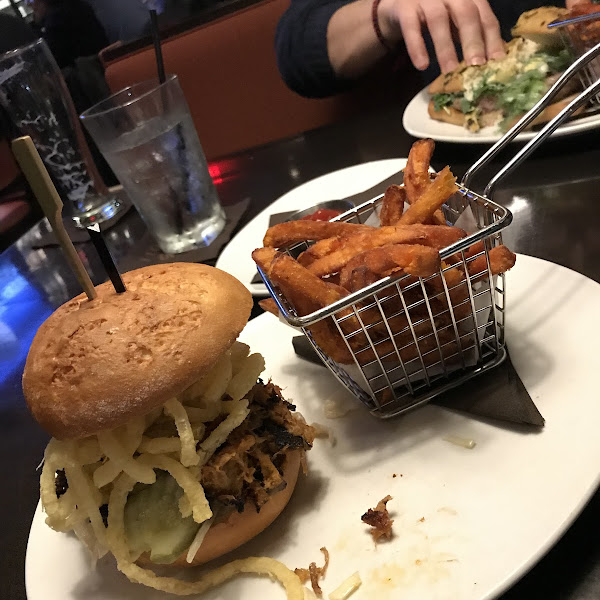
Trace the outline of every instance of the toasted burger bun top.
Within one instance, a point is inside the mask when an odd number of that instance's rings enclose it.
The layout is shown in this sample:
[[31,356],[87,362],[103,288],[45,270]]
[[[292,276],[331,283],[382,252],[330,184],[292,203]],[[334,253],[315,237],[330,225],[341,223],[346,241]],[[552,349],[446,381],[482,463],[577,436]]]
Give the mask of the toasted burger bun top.
[[26,401],[36,420],[57,439],[79,438],[122,425],[133,417],[145,415],[188,387],[206,373],[233,343],[247,322],[252,306],[251,295],[242,284],[230,275],[215,268],[199,264],[175,263],[145,267],[122,275],[128,291],[117,295],[109,281],[97,287],[98,297],[91,302],[82,294],[58,308],[40,327],[30,348],[23,376],[23,388]]
[[569,14],[569,10],[563,7],[546,6],[527,11],[522,14],[511,31],[512,37],[524,37],[533,41],[546,48],[561,46],[562,43],[558,29],[552,28],[548,30],[548,25],[556,20],[562,20],[567,18]]

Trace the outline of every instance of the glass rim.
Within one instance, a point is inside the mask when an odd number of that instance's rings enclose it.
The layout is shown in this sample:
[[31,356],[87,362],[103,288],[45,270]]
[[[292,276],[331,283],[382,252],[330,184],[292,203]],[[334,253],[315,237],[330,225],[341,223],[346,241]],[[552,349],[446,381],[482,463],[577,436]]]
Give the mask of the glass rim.
[[[164,82],[160,83],[158,78],[148,79],[128,86],[112,94],[81,113],[78,117],[84,121],[93,118],[105,115],[132,105],[137,102],[155,93],[166,85],[178,80],[177,74],[168,74]],[[119,96],[125,93],[150,83],[156,83],[153,87],[140,95],[130,99],[129,101],[115,105],[111,103]],[[106,108],[102,108],[105,104]]]
[[44,40],[41,36],[34,41],[22,46],[7,51],[0,54],[0,62],[8,58],[16,57],[38,45],[44,44]]

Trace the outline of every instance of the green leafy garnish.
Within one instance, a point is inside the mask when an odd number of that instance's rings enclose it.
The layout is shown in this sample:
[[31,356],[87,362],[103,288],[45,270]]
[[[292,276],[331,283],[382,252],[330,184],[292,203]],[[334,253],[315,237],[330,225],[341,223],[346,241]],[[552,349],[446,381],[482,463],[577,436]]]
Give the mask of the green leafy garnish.
[[474,108],[474,104],[468,100],[464,97],[463,96],[460,100],[460,110],[465,114],[467,114],[471,112]]
[[539,57],[546,62],[551,73],[558,73],[564,71],[573,62],[574,58],[570,51],[566,47],[556,52],[551,51],[536,53],[535,57]]
[[434,106],[435,111],[439,111],[448,106],[452,104],[457,94],[445,93],[440,93],[433,96]]
[[499,97],[499,103],[505,114],[509,117],[525,113],[533,107],[541,98],[547,90],[547,85],[545,82],[545,76],[542,72],[535,70],[531,70],[518,75],[507,84],[502,91]]
[[483,79],[480,85],[473,90],[473,99],[472,103],[476,104],[479,99],[483,96],[488,95],[493,96],[497,96],[502,93],[506,86],[506,84],[489,80],[492,74],[493,73],[488,73]]

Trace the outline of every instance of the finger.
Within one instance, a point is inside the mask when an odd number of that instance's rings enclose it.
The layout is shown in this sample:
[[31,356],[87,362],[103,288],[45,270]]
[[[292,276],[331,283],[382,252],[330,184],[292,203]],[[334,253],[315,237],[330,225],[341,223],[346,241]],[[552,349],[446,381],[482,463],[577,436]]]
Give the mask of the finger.
[[483,26],[480,17],[480,13],[476,4],[471,0],[454,0],[448,7],[450,14],[458,32],[465,62],[469,65],[483,65],[486,61],[486,46],[484,38]]
[[433,42],[437,59],[443,73],[455,69],[458,65],[458,60],[452,38],[450,26],[450,18],[446,7],[441,0],[427,0],[427,2],[423,2],[421,6],[429,32]]
[[406,6],[398,13],[398,18],[402,31],[402,35],[411,61],[417,70],[425,70],[429,65],[429,56],[422,35],[421,21],[417,12],[412,6]]
[[487,59],[497,59],[505,56],[505,46],[501,36],[500,27],[498,20],[492,10],[487,0],[474,0],[479,12],[485,41],[486,55]]

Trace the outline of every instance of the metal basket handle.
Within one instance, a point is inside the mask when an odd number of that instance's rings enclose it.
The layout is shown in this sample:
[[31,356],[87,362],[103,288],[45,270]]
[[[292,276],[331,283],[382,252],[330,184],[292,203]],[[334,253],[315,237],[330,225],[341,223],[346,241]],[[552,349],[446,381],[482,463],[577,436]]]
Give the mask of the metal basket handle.
[[590,86],[576,98],[555,117],[543,127],[535,138],[531,140],[490,180],[485,189],[483,195],[489,198],[492,194],[496,184],[515,168],[548,137],[570,116],[589,101],[589,99],[600,92],[600,79]]
[[[546,108],[550,101],[573,76],[600,54],[600,42],[570,65],[569,67],[550,88],[546,93],[506,134],[487,151],[467,170],[461,182],[464,187],[469,188],[472,178],[482,167],[488,163],[498,154]],[[486,187],[483,196],[490,197],[496,184],[519,164],[549,136],[566,118],[570,116],[599,91],[600,87],[598,81],[590,86],[555,117],[498,172],[490,181]]]

